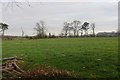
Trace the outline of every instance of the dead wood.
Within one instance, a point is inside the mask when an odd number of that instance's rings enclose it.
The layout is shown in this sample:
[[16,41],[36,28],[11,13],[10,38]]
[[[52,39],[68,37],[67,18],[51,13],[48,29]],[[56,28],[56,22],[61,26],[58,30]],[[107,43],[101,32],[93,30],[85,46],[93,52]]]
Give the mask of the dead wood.
[[15,57],[3,58],[2,61],[14,60],[22,60],[22,58],[18,58],[16,55]]
[[17,57],[16,55],[15,57],[3,58],[2,61],[3,62],[1,66],[0,64],[1,67],[2,65],[2,72],[5,73],[13,75],[17,75],[15,76],[19,75],[22,75],[23,71],[24,72],[17,64],[17,62],[20,62],[17,60],[22,60],[22,59]]

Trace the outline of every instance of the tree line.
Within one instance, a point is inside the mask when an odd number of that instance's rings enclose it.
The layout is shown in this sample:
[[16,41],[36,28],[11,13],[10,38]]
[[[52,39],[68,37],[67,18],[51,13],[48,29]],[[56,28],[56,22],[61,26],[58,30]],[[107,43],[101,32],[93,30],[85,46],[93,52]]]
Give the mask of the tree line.
[[82,25],[82,22],[78,20],[75,20],[71,22],[64,22],[64,25],[62,30],[62,34],[60,35],[67,37],[72,37],[70,36],[77,37],[82,36],[80,37],[84,36],[88,36],[88,30],[91,29],[92,29],[92,33],[93,31],[92,36],[95,36],[95,23],[84,22]]
[[[88,29],[92,29],[92,33],[91,36],[95,36],[95,23],[91,23],[91,24],[87,22],[84,22],[82,25],[82,22],[78,20],[75,20],[71,22],[64,22],[64,27],[63,25],[62,31],[59,35],[59,37],[78,37],[82,36],[80,37],[84,36],[88,36]],[[36,23],[36,27],[33,29],[36,31],[37,35],[36,36],[41,38],[42,37],[46,37],[47,36],[46,33],[47,30],[46,29],[45,22],[41,20],[41,21]],[[51,37],[55,37],[55,35],[52,35],[50,32],[48,36]]]
[[[51,33],[50,32],[47,36],[47,31],[48,33],[47,28],[47,27],[44,21],[43,20],[39,20],[41,21],[37,22],[35,27],[34,28],[35,32],[36,30],[36,35],[34,36],[28,36],[23,33],[25,33],[23,29],[22,28],[21,34],[22,32],[21,36],[18,37],[25,38],[35,39],[44,38],[48,38],[63,37],[89,37],[87,36],[91,37],[95,37],[96,36],[95,31],[95,27],[96,29],[95,23],[90,23],[86,21],[84,22],[78,21],[80,20],[75,20],[71,22],[64,22],[63,25],[61,33],[60,32],[59,36],[56,36]],[[2,33],[2,37],[4,37],[5,30],[7,30],[9,25],[6,23],[1,22],[0,25],[0,32]],[[91,29],[92,33],[90,35],[89,32]]]

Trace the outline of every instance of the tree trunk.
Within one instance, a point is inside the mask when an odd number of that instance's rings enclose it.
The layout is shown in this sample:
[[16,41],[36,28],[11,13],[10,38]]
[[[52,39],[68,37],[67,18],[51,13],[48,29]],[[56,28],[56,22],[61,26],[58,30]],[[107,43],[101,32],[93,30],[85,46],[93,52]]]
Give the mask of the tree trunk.
[[81,36],[82,38],[82,34],[83,34],[81,31]]
[[95,36],[95,33],[93,28],[93,36]]
[[65,37],[67,37],[67,29],[65,32]]
[[77,29],[77,38],[79,35],[79,31]]

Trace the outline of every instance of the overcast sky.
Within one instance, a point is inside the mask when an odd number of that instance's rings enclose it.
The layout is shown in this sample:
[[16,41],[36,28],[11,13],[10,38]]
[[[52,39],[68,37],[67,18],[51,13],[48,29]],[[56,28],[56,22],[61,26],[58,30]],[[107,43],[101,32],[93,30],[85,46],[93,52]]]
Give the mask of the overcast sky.
[[113,31],[117,29],[118,27],[118,3],[116,2],[39,2],[32,2],[30,3],[31,7],[29,7],[26,3],[22,3],[22,8],[19,8],[15,6],[12,8],[10,7],[6,9],[7,8],[3,7],[3,21],[8,23],[9,24],[9,28],[6,32],[6,34],[13,35],[21,35],[21,27],[22,27],[26,35],[32,35],[36,32],[32,29],[35,27],[37,21],[38,23],[40,20],[44,20],[46,24],[47,31],[52,33],[56,35],[60,34],[61,32],[62,26],[63,28],[63,23],[66,21],[70,22],[74,20],[79,20],[83,22],[86,21],[91,22],[89,23],[95,22],[96,26],[95,32],[102,31]]

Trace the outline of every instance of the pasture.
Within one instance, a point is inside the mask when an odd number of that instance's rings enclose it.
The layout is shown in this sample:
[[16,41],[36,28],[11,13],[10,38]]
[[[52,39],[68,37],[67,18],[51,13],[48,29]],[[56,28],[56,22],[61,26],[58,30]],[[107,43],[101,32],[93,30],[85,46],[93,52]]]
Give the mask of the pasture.
[[82,78],[91,78],[95,76],[95,77],[102,78],[113,78],[118,76],[118,72],[117,68],[118,62],[118,38],[116,37],[97,37],[95,38],[60,38],[48,39],[44,39],[26,40],[28,39],[21,40],[17,39],[13,40],[3,40],[2,46],[3,54],[2,53],[3,58],[6,57],[16,56],[21,57],[23,58],[24,62],[21,63],[23,68],[28,69],[34,69],[38,67],[40,65],[47,65],[55,67],[59,69],[61,69],[73,72],[77,74]]

